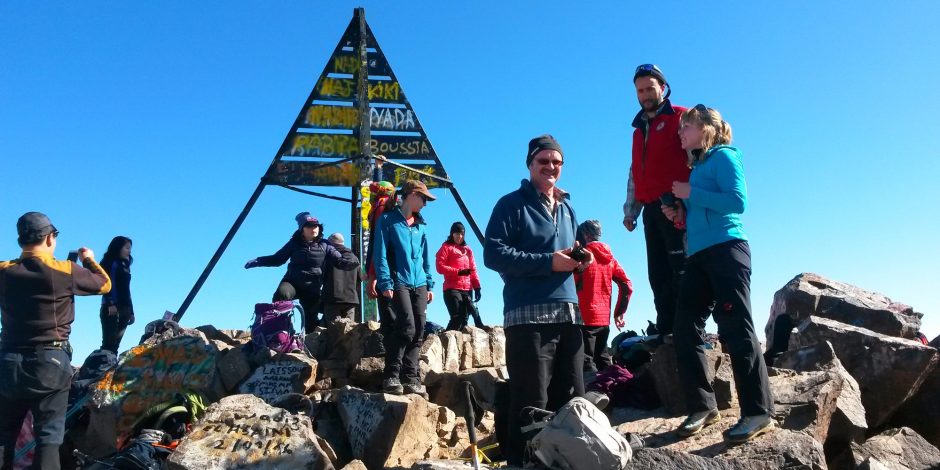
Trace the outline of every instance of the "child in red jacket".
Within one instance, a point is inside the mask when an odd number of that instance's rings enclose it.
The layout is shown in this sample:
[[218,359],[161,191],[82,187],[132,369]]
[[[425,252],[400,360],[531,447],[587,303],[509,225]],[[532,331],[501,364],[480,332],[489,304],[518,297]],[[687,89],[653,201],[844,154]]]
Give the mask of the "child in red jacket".
[[615,322],[618,329],[626,325],[623,318],[633,291],[632,283],[619,263],[614,259],[609,245],[599,241],[601,234],[601,223],[596,220],[588,220],[579,225],[577,232],[577,239],[582,246],[593,253],[595,261],[582,272],[575,272],[575,280],[581,313],[584,323],[583,330],[585,362],[584,371],[596,372],[605,368],[611,364],[611,358],[607,351],[609,331],[612,293],[612,282],[618,285],[618,296],[614,316]]

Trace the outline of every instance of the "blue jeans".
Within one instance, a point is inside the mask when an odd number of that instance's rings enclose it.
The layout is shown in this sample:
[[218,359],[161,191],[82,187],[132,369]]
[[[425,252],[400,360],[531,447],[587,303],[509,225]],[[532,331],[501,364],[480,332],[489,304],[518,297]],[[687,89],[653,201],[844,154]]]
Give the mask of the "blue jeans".
[[33,468],[58,468],[58,447],[63,441],[69,388],[73,372],[70,353],[62,349],[40,348],[34,350],[0,352],[0,433],[0,443],[4,448],[4,469],[12,465],[16,440],[27,412],[32,411],[34,432],[38,448]]

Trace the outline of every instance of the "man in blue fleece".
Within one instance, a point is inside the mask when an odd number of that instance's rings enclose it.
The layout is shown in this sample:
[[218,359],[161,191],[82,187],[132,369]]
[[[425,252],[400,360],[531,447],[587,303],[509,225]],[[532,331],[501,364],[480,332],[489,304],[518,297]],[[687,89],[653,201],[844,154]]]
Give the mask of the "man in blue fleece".
[[564,157],[559,143],[551,135],[542,135],[529,141],[526,163],[530,173],[528,180],[522,180],[520,188],[502,197],[496,204],[486,229],[484,251],[484,265],[501,274],[505,284],[503,292],[507,368],[510,376],[509,445],[503,451],[511,465],[521,466],[525,444],[519,429],[520,411],[527,406],[555,410],[572,398],[584,394],[582,321],[572,271],[584,268],[593,261],[593,254],[575,245],[577,221],[567,193],[556,186],[561,174]]

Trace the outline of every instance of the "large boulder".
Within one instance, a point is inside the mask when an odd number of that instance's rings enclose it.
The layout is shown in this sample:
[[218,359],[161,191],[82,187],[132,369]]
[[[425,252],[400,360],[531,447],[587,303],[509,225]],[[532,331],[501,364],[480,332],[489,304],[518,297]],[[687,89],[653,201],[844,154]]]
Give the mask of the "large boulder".
[[168,459],[167,464],[170,470],[222,470],[234,468],[273,469],[283,468],[314,469],[333,469],[332,464],[317,442],[309,417],[301,414],[292,414],[282,409],[269,406],[260,399],[252,395],[232,395],[209,406],[204,417],[197,422]]
[[432,372],[439,373],[444,371],[444,348],[441,339],[438,335],[428,335],[425,339],[422,345],[420,357],[420,363],[424,373]]
[[240,393],[256,395],[268,403],[273,403],[283,395],[293,393],[305,393],[313,388],[316,381],[317,361],[303,353],[289,353],[280,355],[257,368],[248,379],[239,387]]
[[383,379],[383,375],[385,363],[384,358],[372,357],[362,357],[350,373],[350,378],[352,382],[353,386],[370,391],[380,391]]
[[346,361],[351,367],[358,363],[362,357],[375,357],[378,351],[373,351],[376,341],[371,337],[379,335],[380,326],[378,322],[371,321],[358,324],[351,320],[343,318],[338,318],[326,326],[326,354],[328,359]]
[[[896,413],[890,420],[890,426],[895,427],[907,426],[911,428],[923,437],[934,446],[940,447],[940,397],[940,367],[935,367],[928,375],[917,391]],[[937,348],[940,344],[940,335],[930,342],[931,347]]]
[[717,452],[722,446],[702,451],[698,455],[709,456],[714,452],[717,458],[735,462],[746,462],[750,468],[789,469],[824,470],[828,468],[825,458],[823,445],[804,432],[782,429],[777,429],[763,438],[758,438],[744,445],[728,446]]
[[[790,281],[782,288],[775,293],[770,315],[765,330],[767,341],[767,349],[786,350],[787,344],[775,344],[777,340],[785,341],[790,328],[799,324],[811,316],[823,317],[853,326],[860,327],[885,335],[913,339],[920,329],[922,314],[914,312],[911,306],[895,302],[881,294],[861,289],[855,286],[828,279],[813,273],[802,273]],[[779,327],[787,331],[774,331]]]
[[364,392],[350,387],[345,387],[337,392],[336,401],[349,441],[352,458],[362,460],[368,468],[408,467],[419,460],[437,457],[439,452],[436,424],[440,419],[439,407],[416,395],[397,396]]
[[465,416],[467,400],[465,394],[464,382],[468,381],[473,385],[476,396],[485,410],[493,411],[496,391],[496,386],[499,376],[495,368],[482,368],[480,369],[472,369],[455,372],[429,373],[425,381],[430,400],[437,405],[444,406],[454,411],[460,416]]
[[493,356],[491,348],[491,341],[487,332],[479,328],[466,326],[464,330],[470,335],[470,341],[469,345],[471,349],[472,365],[473,368],[489,367],[493,366]]
[[[703,457],[689,453],[665,448],[642,448],[634,451],[632,460],[628,464],[625,470],[659,470],[663,469],[678,470],[749,470],[759,468],[747,462],[739,462]],[[763,468],[771,470],[770,464]]]
[[252,368],[248,357],[241,347],[233,347],[226,350],[219,351],[216,362],[218,378],[221,380],[226,395],[235,392],[239,384],[252,373]]
[[[827,469],[823,446],[806,432],[780,428],[758,437],[744,445],[732,445],[724,439],[723,433],[737,422],[737,409],[722,410],[722,418],[718,423],[705,427],[699,434],[686,438],[679,437],[674,430],[683,422],[684,417],[668,417],[663,410],[642,411],[632,410],[625,414],[619,410],[614,410],[613,422],[622,422],[614,428],[622,434],[630,433],[642,438],[647,448],[653,450],[652,455],[644,455],[648,452],[640,449],[634,453],[634,460],[628,468],[683,468],[722,469],[726,468],[791,469]],[[704,460],[684,456],[688,454],[708,458]]]
[[843,386],[842,377],[836,373],[828,371],[817,371],[799,372],[783,369],[771,369],[769,380],[774,400],[774,418],[782,428],[798,431],[804,431],[821,443],[826,443],[832,417],[836,410],[837,401]]
[[[220,330],[212,325],[203,325],[195,328],[195,329],[203,333],[208,340],[217,342],[217,344],[223,344],[230,348],[235,347],[239,347],[251,341],[250,331],[241,330]],[[226,348],[218,348],[221,350]]]
[[314,415],[313,423],[314,427],[314,431],[316,435],[326,441],[337,457],[333,464],[339,466],[352,460],[352,453],[345,425],[339,411],[337,402],[326,399],[318,403]]
[[873,331],[848,325],[821,317],[811,316],[801,323],[796,334],[790,340],[791,349],[809,346],[829,341],[846,370],[858,381],[869,427],[878,428],[906,401],[916,392],[929,373],[936,365],[938,355],[936,350],[917,341],[879,334]]
[[862,444],[852,443],[850,452],[851,464],[859,467],[866,461],[876,461],[890,469],[905,470],[923,470],[940,468],[940,451],[911,429],[902,427],[888,430],[867,440]]
[[91,420],[111,420],[96,427],[103,433],[94,437],[101,444],[114,445],[118,439],[127,439],[135,422],[152,406],[174,399],[180,391],[187,390],[206,395],[211,395],[216,371],[216,350],[201,332],[184,328],[181,333],[170,332],[148,339],[144,344],[136,346],[122,354],[115,369],[107,373],[102,380],[91,386],[92,398],[87,406],[91,412]]
[[[650,372],[653,376],[657,392],[664,406],[669,412],[677,415],[686,413],[685,396],[677,391],[684,390],[679,381],[675,347],[671,344],[661,344],[654,352],[650,365]],[[734,392],[732,372],[730,366],[730,357],[717,349],[705,349],[708,362],[708,374],[712,381],[719,409],[726,409],[736,405],[737,401]]]
[[836,409],[830,424],[827,438],[825,442],[826,447],[843,448],[851,442],[862,442],[868,427],[864,407],[861,400],[861,392],[857,381],[843,366],[836,355],[831,343],[827,341],[788,351],[777,359],[774,365],[779,368],[795,370],[800,372],[821,371],[833,372],[841,377],[842,387],[836,402]]

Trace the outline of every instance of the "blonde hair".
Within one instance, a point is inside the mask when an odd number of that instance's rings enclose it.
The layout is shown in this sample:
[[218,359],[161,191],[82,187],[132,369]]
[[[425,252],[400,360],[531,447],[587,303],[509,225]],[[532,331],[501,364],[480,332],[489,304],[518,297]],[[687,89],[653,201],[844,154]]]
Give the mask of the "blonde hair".
[[702,159],[709,149],[718,145],[729,145],[732,141],[732,130],[730,124],[723,120],[720,113],[717,110],[700,105],[690,108],[683,112],[680,118],[680,124],[694,124],[701,128],[703,132],[703,144],[702,153],[696,157],[691,150],[687,151],[689,167]]

